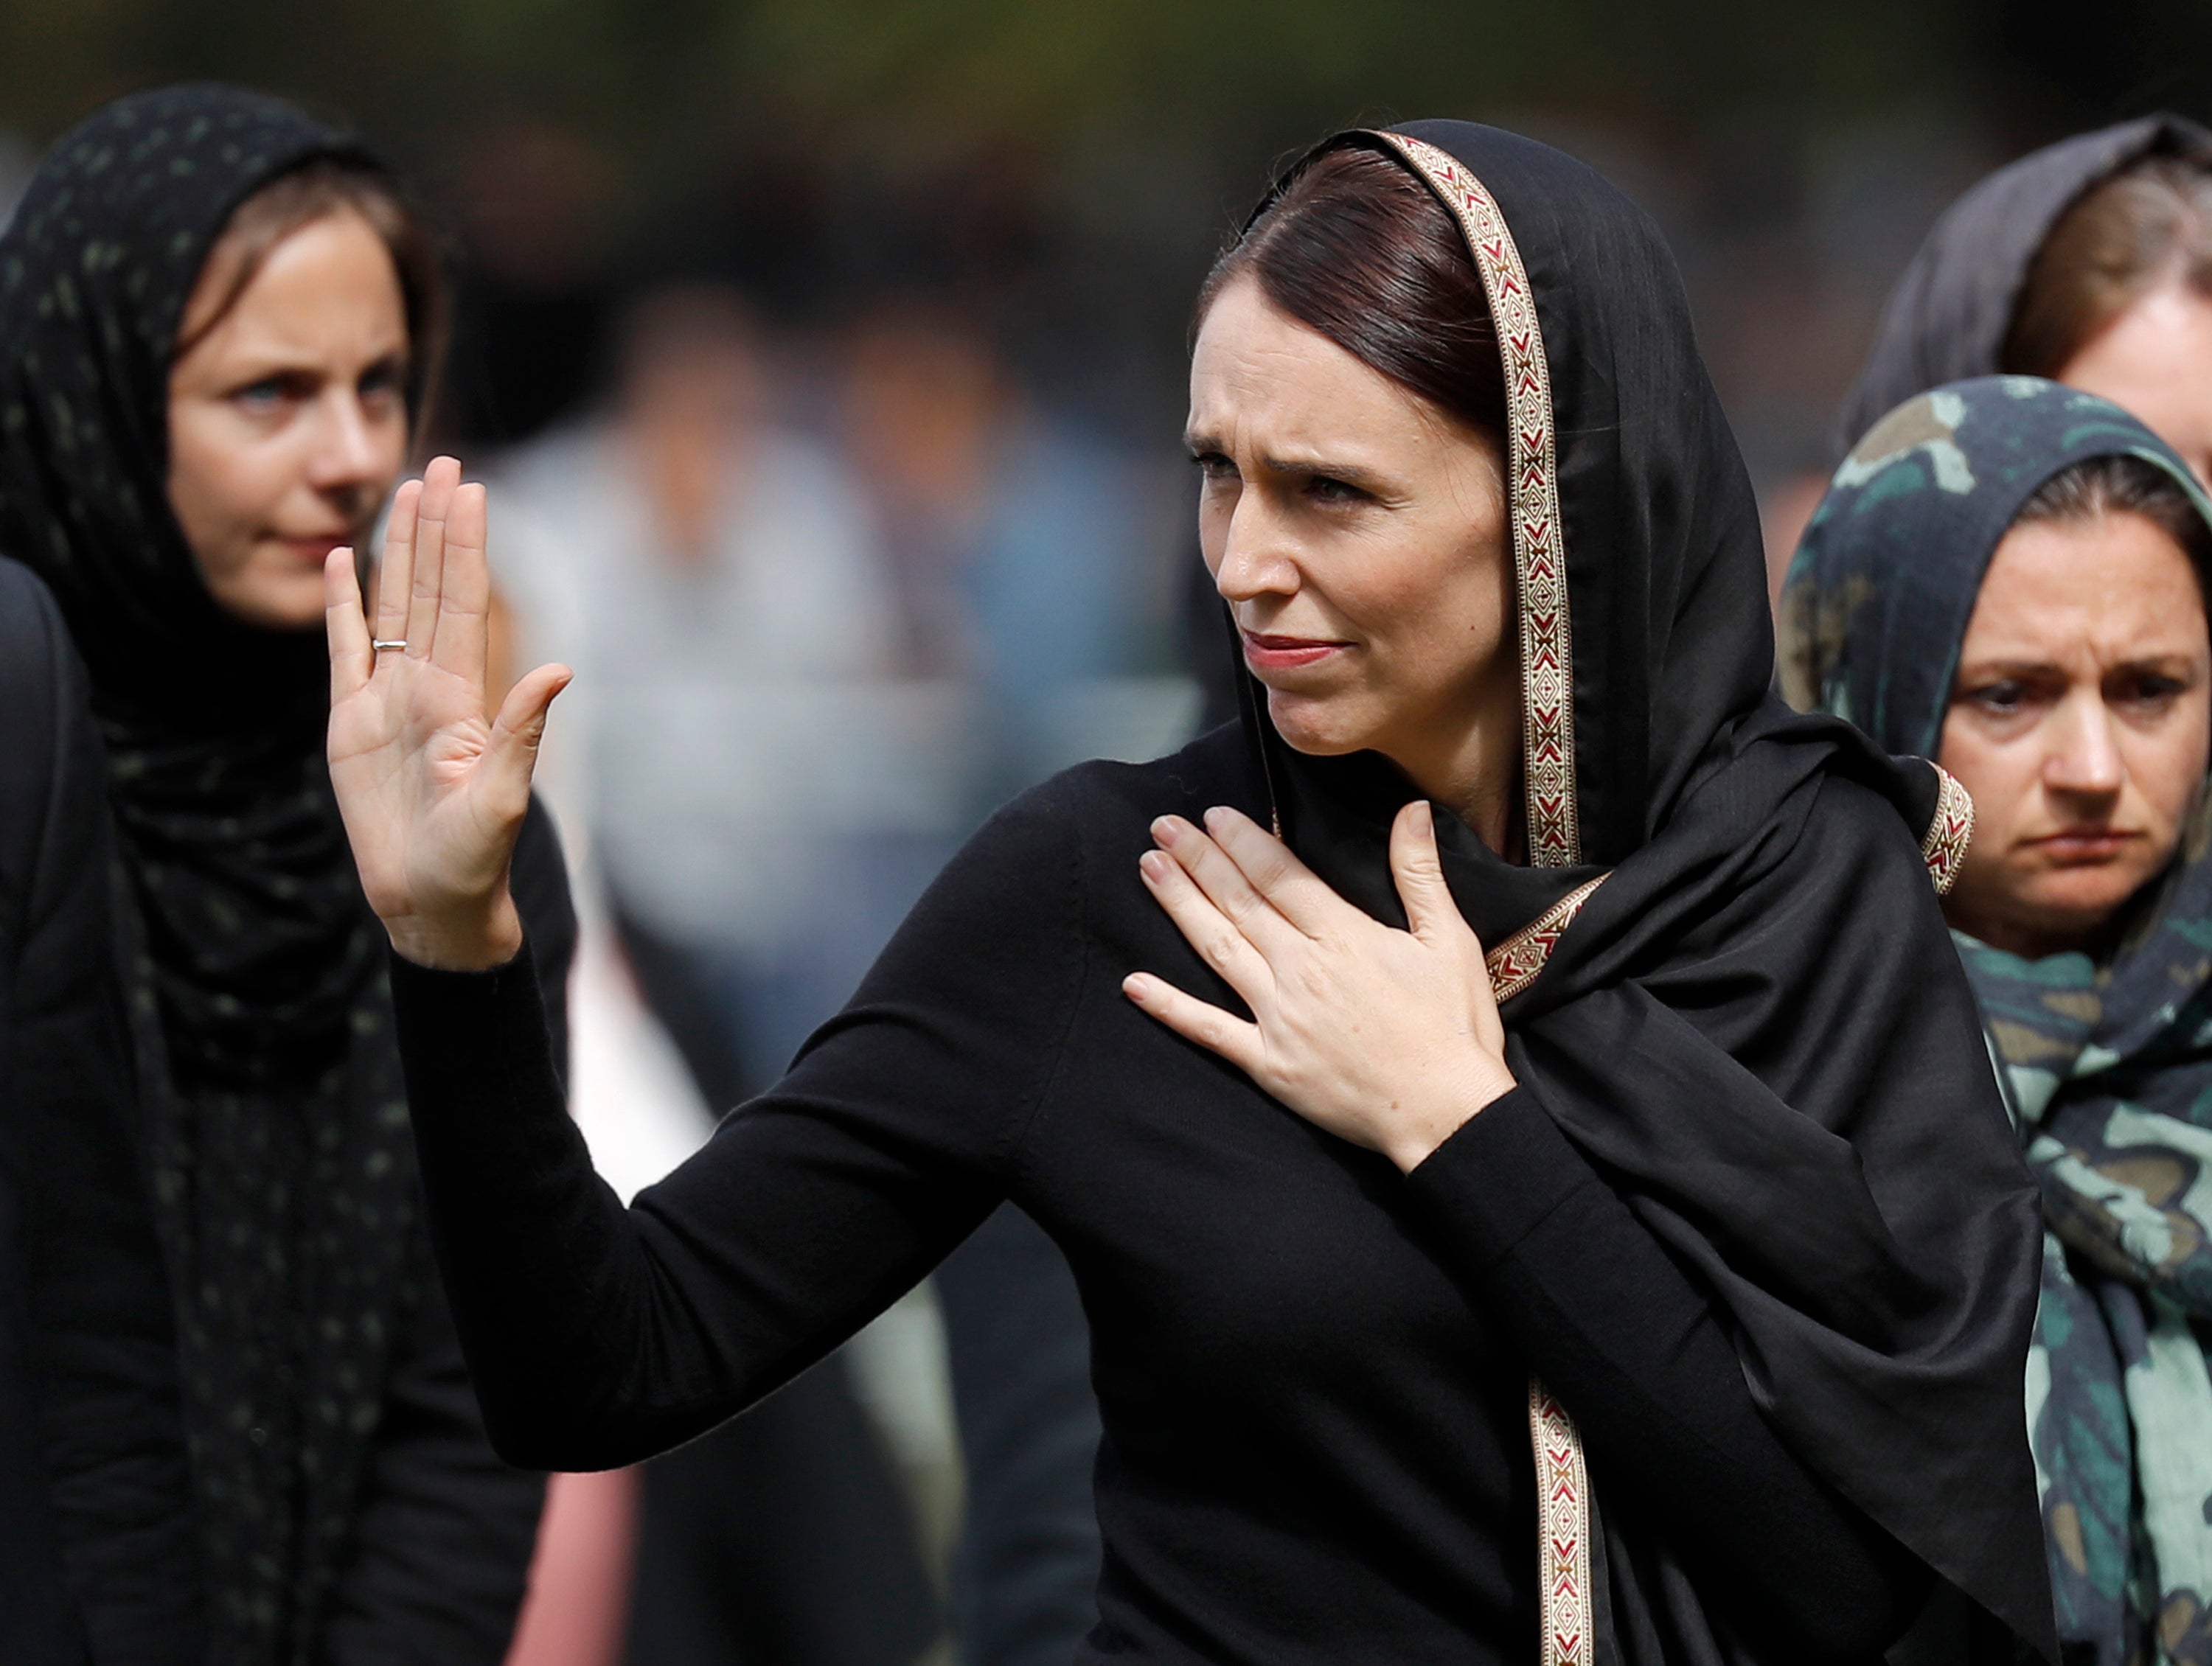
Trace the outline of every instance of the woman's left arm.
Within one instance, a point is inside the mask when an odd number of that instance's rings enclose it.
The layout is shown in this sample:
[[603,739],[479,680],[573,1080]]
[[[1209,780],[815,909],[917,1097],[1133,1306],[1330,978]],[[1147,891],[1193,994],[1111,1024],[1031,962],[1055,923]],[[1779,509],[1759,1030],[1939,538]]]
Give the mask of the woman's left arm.
[[1227,1057],[1302,1117],[1395,1162],[1443,1260],[1510,1325],[1547,1387],[1573,1415],[1602,1476],[1648,1512],[1692,1566],[1725,1572],[1741,1617],[1818,1651],[1798,1657],[1854,1662],[1879,1653],[1913,1616],[1929,1586],[1924,1568],[1802,1463],[1755,1407],[1732,1342],[1701,1290],[1512,1075],[1480,946],[1446,890],[1425,803],[1403,810],[1392,833],[1391,860],[1411,930],[1388,928],[1337,897],[1279,841],[1234,811],[1212,811],[1206,829],[1164,818],[1142,866],[1146,882],[1190,942],[1248,1004],[1245,1021],[1140,972],[1126,981],[1130,998],[1188,1039]]

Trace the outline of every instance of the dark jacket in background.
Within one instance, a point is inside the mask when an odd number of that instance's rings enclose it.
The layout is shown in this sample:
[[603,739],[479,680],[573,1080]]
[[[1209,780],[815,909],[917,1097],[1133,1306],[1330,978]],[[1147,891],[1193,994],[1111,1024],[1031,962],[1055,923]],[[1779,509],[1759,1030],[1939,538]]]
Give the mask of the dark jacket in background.
[[111,913],[112,834],[82,674],[52,597],[25,568],[0,559],[0,1659],[15,1666],[91,1661],[97,1666],[184,1666],[202,1659],[204,1642],[168,1294],[137,1154],[137,1108]]

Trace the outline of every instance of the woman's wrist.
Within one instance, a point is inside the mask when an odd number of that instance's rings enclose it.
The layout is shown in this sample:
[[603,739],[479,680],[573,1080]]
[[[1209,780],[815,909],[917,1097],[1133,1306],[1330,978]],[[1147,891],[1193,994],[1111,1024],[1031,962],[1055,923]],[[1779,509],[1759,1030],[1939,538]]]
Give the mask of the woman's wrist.
[[523,946],[522,925],[510,894],[503,886],[496,898],[484,909],[435,917],[416,914],[384,919],[393,951],[404,960],[428,969],[453,972],[479,972],[495,969],[513,960]]
[[1456,1076],[1450,1088],[1427,1103],[1405,1107],[1395,1119],[1391,1135],[1382,1151],[1403,1173],[1409,1173],[1475,1117],[1518,1086],[1502,1062],[1486,1060],[1483,1067]]

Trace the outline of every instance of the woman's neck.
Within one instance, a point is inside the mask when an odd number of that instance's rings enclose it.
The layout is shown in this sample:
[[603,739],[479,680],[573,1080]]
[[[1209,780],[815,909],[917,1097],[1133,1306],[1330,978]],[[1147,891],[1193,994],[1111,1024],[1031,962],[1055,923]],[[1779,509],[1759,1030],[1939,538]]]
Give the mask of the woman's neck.
[[1411,737],[1411,744],[1382,748],[1426,797],[1450,810],[1492,851],[1510,860],[1522,860],[1525,832],[1521,804],[1520,727],[1517,704],[1505,713],[1490,712],[1456,735],[1441,737],[1433,730]]

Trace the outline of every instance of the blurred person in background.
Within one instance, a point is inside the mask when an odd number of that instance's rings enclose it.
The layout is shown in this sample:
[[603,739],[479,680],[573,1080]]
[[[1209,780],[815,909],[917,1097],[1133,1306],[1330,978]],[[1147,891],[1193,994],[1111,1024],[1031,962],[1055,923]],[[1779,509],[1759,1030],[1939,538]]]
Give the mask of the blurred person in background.
[[[88,669],[117,829],[156,1220],[172,1281],[214,1660],[221,1666],[334,1666],[396,1661],[492,1666],[508,1647],[537,1526],[544,1482],[490,1451],[430,1251],[387,990],[387,955],[348,856],[325,755],[329,680],[318,640],[323,561],[336,546],[362,546],[400,475],[434,376],[441,336],[442,276],[430,238],[391,176],[354,140],[261,94],[207,84],[168,88],[118,100],[70,132],[42,162],[0,245],[0,542],[46,579]],[[514,857],[515,895],[552,961],[550,1021],[558,1037],[571,920],[556,839],[534,807]],[[400,495],[443,513],[455,490],[451,470]],[[405,597],[385,597],[380,636],[406,636]]]
[[[812,1026],[835,1009],[957,827],[959,781],[927,719],[945,701],[902,713],[891,700],[896,605],[858,488],[829,453],[782,422],[757,319],[735,290],[706,281],[666,285],[638,297],[620,328],[611,406],[512,455],[502,472],[501,578],[530,649],[574,665],[580,746],[561,755],[569,802],[581,805],[629,963],[711,1107],[726,1109],[770,1081]],[[908,1666],[939,1634],[937,1608],[899,1480],[839,1354],[726,1427],[647,1468],[628,1650],[637,1666]]]
[[2075,136],[2021,158],[1978,183],[1942,215],[1891,295],[1864,367],[1838,421],[1837,451],[1847,451],[1875,421],[1913,395],[1942,384],[2000,373],[2046,378],[2105,397],[2147,422],[2203,478],[2212,478],[2212,131],[2177,116],[2154,115]]
[[2206,1666],[2212,1659],[2212,1206],[2205,1176],[2212,1158],[2212,863],[2206,835],[2208,761],[2212,763],[2212,658],[2204,601],[2212,571],[2212,510],[2185,457],[2110,403],[2047,382],[2007,377],[1958,383],[1911,400],[1872,427],[1844,464],[1808,531],[1784,594],[1782,673],[1791,702],[1849,718],[1886,748],[1936,756],[1973,795],[1975,833],[1945,909],[1978,996],[1993,1061],[2041,1190],[2046,1236],[2026,1402],[2063,1660],[2083,1666]]
[[110,894],[113,844],[100,745],[87,702],[84,674],[50,593],[21,565],[0,558],[0,1657],[13,1666],[201,1666],[206,1657],[194,1520],[179,1404],[173,1324],[138,1143],[142,1120]]

